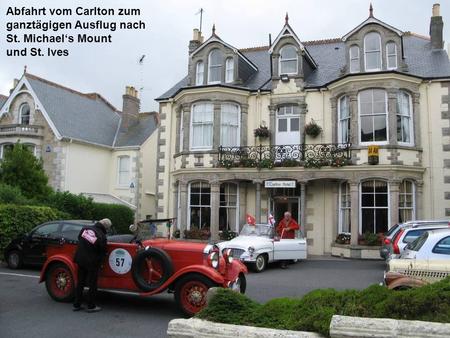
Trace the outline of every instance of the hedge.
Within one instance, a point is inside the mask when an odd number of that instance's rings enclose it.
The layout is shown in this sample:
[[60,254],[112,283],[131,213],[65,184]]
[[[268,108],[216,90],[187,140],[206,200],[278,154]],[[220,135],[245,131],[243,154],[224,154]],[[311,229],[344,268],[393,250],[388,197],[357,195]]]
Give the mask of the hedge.
[[299,299],[280,298],[272,300],[264,304],[260,304],[242,295],[227,289],[220,289],[212,299],[207,307],[196,316],[211,321],[239,325],[246,325],[279,329],[317,332],[329,337],[329,328],[332,316],[336,314],[349,316],[411,320],[417,320],[446,323],[450,322],[450,276],[442,281],[417,288],[401,291],[390,290],[383,286],[373,285],[363,290],[351,290],[337,291],[333,289],[319,289],[311,292]]
[[113,204],[97,203],[93,203],[93,219],[98,220],[105,218],[109,218],[111,221],[114,229],[117,233],[122,234],[129,233],[129,225],[134,223],[134,215],[132,210],[128,207],[123,205]]
[[0,204],[16,204],[21,205],[29,203],[29,201],[22,193],[19,187],[13,186],[8,185],[3,183],[0,183]]
[[48,221],[59,219],[67,219],[69,215],[48,207],[40,206],[27,206],[7,204],[0,204],[0,252],[2,253],[6,246],[14,238],[29,231],[35,226]]
[[93,215],[94,207],[94,203],[92,198],[84,196],[80,194],[76,195],[67,191],[63,192],[52,192],[43,203],[51,207],[67,213],[71,215],[75,219],[80,219],[89,220],[94,219]]

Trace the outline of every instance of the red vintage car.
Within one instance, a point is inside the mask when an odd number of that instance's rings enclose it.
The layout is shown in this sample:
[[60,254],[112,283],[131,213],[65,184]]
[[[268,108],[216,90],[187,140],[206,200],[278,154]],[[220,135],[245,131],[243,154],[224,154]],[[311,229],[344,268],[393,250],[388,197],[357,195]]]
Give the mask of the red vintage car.
[[[201,310],[206,304],[206,294],[208,289],[215,286],[229,288],[244,293],[246,288],[246,278],[247,268],[238,260],[233,260],[231,254],[226,252],[221,256],[217,246],[209,244],[165,239],[153,239],[140,241],[131,235],[108,236],[107,255],[99,274],[98,288],[104,290],[119,290],[137,293],[141,296],[149,296],[167,291],[174,294],[176,302],[185,314],[192,315]],[[63,241],[57,244],[49,244],[47,248],[47,259],[40,275],[40,282],[45,282],[48,293],[55,301],[68,302],[73,301],[77,280],[77,266],[73,261],[74,254],[76,249],[76,243]]]

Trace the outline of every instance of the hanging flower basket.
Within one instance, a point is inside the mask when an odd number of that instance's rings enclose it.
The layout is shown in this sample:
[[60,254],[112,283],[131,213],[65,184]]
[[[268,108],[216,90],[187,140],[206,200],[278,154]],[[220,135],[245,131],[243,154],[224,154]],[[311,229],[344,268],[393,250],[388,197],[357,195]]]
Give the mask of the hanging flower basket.
[[311,122],[305,125],[305,133],[310,136],[314,138],[318,136],[322,131],[322,127],[321,127],[312,119],[311,118]]
[[261,126],[258,128],[254,129],[254,136],[257,137],[264,138],[268,138],[270,136],[270,132],[268,128],[265,126]]

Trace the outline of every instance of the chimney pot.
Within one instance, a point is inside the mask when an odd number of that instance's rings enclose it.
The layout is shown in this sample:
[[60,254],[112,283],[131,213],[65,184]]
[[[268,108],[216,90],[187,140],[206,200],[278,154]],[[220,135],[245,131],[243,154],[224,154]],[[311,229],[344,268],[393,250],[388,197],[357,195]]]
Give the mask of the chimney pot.
[[432,15],[433,17],[437,16],[440,16],[440,4],[438,3],[434,4],[433,5],[432,11]]
[[193,40],[195,41],[199,41],[200,39],[199,29],[195,28],[193,30]]

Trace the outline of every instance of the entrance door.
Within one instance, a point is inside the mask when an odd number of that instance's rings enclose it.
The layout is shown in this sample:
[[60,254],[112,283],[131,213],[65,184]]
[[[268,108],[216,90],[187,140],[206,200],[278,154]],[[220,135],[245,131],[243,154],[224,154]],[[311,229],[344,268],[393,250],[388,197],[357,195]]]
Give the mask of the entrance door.
[[276,145],[283,145],[300,144],[300,117],[299,110],[297,106],[284,106],[279,108],[277,112],[276,141]]
[[284,213],[287,211],[291,212],[293,218],[299,223],[300,216],[299,203],[299,197],[285,197],[287,198],[279,197],[275,197],[272,201],[272,205],[273,205],[272,209],[274,214],[273,215],[275,219],[276,226],[280,220],[284,217]]

